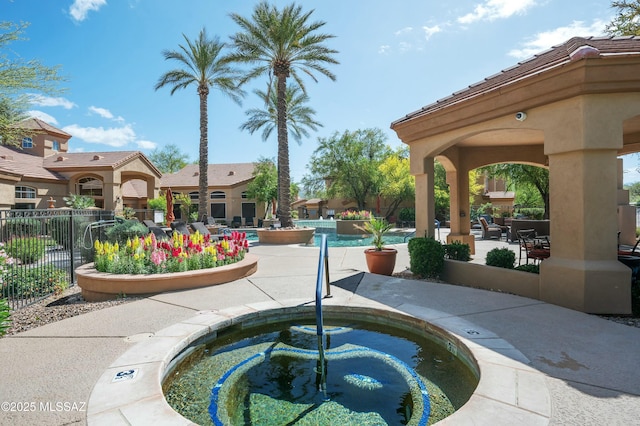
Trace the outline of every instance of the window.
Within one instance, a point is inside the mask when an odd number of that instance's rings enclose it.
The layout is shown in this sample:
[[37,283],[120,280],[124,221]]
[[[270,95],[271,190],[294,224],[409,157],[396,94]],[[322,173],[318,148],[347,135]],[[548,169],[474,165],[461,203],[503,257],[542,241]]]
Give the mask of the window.
[[76,187],[76,193],[80,195],[93,196],[103,196],[102,187],[102,181],[95,178],[90,177],[86,177],[78,180]]
[[225,192],[221,191],[212,191],[210,194],[210,199],[225,199],[226,197],[226,196]]
[[248,198],[247,193],[246,191],[243,191],[241,195],[242,200],[243,199],[247,199]]
[[55,151],[59,151],[60,149],[60,145],[58,141],[57,140],[53,140],[52,145],[52,150]]
[[224,203],[212,203],[210,204],[211,216],[215,219],[225,219],[226,217],[226,204]]
[[22,141],[22,148],[25,149],[29,149],[33,148],[33,142],[32,138],[28,137],[24,137]]
[[23,186],[16,186],[15,189],[15,198],[30,199],[35,199],[36,197],[36,191],[34,188]]
[[193,200],[199,200],[199,192],[190,192],[189,195],[190,199]]

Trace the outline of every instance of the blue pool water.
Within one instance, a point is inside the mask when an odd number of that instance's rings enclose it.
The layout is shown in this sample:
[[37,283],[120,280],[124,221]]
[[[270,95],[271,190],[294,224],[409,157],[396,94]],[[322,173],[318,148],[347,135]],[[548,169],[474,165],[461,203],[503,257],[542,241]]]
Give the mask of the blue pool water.
[[[314,239],[314,246],[318,247],[320,244],[322,234],[327,235],[327,242],[330,247],[348,247],[371,246],[373,238],[371,237],[360,235],[340,235],[336,233],[335,229],[325,228],[316,228]],[[399,234],[397,235],[388,235],[384,237],[385,244],[399,244],[408,242],[409,237]],[[255,231],[247,230],[246,233],[246,237],[249,242],[258,241],[257,233]]]

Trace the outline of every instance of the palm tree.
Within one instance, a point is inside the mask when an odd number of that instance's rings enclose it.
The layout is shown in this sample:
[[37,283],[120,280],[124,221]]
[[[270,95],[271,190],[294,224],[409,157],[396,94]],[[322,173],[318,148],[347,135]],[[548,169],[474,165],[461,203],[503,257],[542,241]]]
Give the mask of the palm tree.
[[335,81],[335,76],[326,68],[324,64],[338,64],[332,55],[338,52],[325,46],[323,42],[335,36],[316,32],[326,23],[320,21],[308,22],[311,12],[303,13],[301,6],[289,5],[280,10],[264,1],[255,6],[251,19],[247,19],[237,14],[231,14],[231,18],[241,27],[241,31],[231,37],[235,50],[228,58],[232,61],[252,66],[240,83],[244,83],[264,74],[269,77],[269,88],[274,75],[276,79],[278,154],[278,196],[279,202],[278,215],[283,226],[287,227],[292,226],[290,207],[290,177],[288,143],[286,92],[287,78],[291,76],[299,87],[306,93],[300,72],[309,76],[317,82],[313,72],[318,72]]
[[162,53],[165,59],[178,61],[183,68],[174,69],[162,75],[155,86],[155,91],[167,85],[171,86],[171,96],[178,90],[195,85],[200,99],[200,133],[199,156],[199,199],[198,218],[207,217],[208,167],[208,98],[210,87],[216,88],[239,104],[244,92],[237,86],[238,75],[221,53],[226,44],[219,41],[219,37],[208,38],[204,27],[200,32],[197,40],[193,42],[183,35],[187,45],[179,45],[180,50],[164,50]]
[[[288,85],[286,89],[286,103],[287,131],[290,132],[298,144],[301,144],[302,137],[310,137],[307,128],[315,131],[319,127],[323,127],[322,124],[314,120],[315,110],[305,105],[309,98],[298,86],[292,86]],[[248,120],[240,126],[240,130],[247,130],[252,134],[262,128],[262,137],[263,141],[267,140],[277,126],[277,92],[269,88],[268,93],[258,89],[253,91],[265,104],[265,109],[253,108],[248,110],[244,113],[248,116]]]

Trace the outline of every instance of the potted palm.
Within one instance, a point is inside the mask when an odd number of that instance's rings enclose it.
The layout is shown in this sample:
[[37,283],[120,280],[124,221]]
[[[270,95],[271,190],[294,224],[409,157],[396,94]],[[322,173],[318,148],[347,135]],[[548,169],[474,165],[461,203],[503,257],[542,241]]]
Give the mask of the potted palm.
[[393,227],[383,219],[372,218],[362,226],[358,226],[358,228],[372,235],[373,239],[372,243],[374,248],[365,249],[365,255],[369,272],[384,275],[392,275],[395,266],[397,251],[396,249],[384,247],[384,242],[383,237]]

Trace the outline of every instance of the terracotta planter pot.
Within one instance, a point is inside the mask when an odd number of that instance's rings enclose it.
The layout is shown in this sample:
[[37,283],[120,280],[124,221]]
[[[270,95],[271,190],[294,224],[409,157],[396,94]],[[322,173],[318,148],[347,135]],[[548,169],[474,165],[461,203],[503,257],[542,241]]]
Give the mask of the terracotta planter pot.
[[396,260],[397,250],[392,248],[384,248],[380,251],[373,249],[369,249],[365,250],[365,254],[368,268],[371,273],[390,276],[393,272]]
[[181,290],[215,285],[230,282],[251,275],[257,271],[258,256],[247,253],[244,259],[235,263],[213,268],[171,273],[143,275],[119,274],[97,272],[92,263],[84,265],[76,269],[76,274],[78,285],[82,290],[82,297],[89,302],[94,302],[115,299],[121,294],[136,295],[154,294],[168,291]]
[[263,229],[261,228],[256,230],[259,242],[263,244],[313,244],[313,240],[315,231],[315,228],[300,228],[284,229],[280,228],[276,229]]

